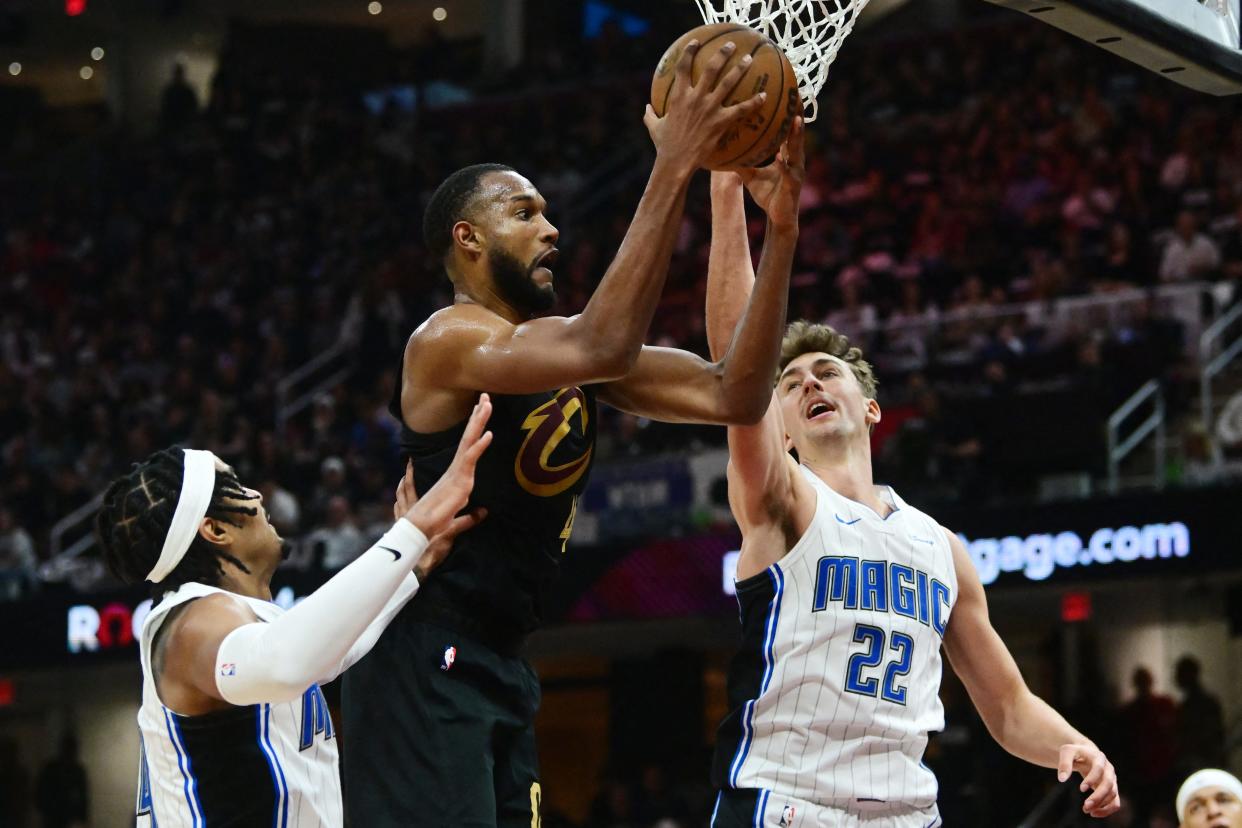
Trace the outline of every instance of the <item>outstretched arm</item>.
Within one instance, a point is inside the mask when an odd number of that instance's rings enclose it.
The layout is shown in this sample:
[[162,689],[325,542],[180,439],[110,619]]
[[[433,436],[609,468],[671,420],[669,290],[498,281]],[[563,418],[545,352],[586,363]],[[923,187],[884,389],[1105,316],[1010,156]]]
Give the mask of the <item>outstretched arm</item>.
[[1082,776],[1081,791],[1093,790],[1082,809],[1092,817],[1107,817],[1120,807],[1115,769],[1098,747],[1028,688],[1010,653],[990,623],[983,587],[962,540],[946,530],[953,552],[958,584],[958,598],[954,605],[944,639],[945,650],[992,736],[1006,751],[1033,764],[1057,769],[1060,781],[1066,781],[1075,770]]
[[226,595],[213,595],[190,604],[168,647],[170,656],[162,677],[194,690],[197,696],[238,705],[285,701],[298,697],[314,682],[331,676],[375,618],[385,610],[394,594],[412,579],[411,571],[428,551],[428,538],[463,530],[480,516],[458,516],[472,490],[476,462],[490,443],[492,433],[483,431],[492,406],[484,394],[471,416],[452,464],[427,495],[413,505],[381,540],[289,612],[268,623],[259,623],[247,606]]
[[665,421],[688,421],[752,426],[762,418],[769,404],[785,320],[790,278],[798,237],[798,200],[804,172],[803,129],[799,118],[771,170],[782,188],[781,197],[766,205],[769,220],[757,280],[751,269],[740,183],[734,182],[732,190],[717,191],[722,174],[713,174],[713,231],[709,262],[709,286],[713,272],[736,267],[739,278],[725,280],[725,289],[733,292],[730,308],[738,308],[727,336],[712,327],[712,287],[708,294],[709,342],[714,363],[675,349],[644,348],[634,369],[623,379],[609,385],[601,398],[624,410]]
[[[384,607],[353,644],[343,659],[317,680],[319,684],[325,684],[333,680],[367,655],[395,617],[416,594],[422,581],[448,555],[457,536],[478,524],[486,515],[486,510],[481,508],[470,513],[456,516],[446,530],[429,538],[426,548],[418,559],[413,571],[409,573]],[[396,490],[394,506],[394,518],[398,520],[410,512],[419,500],[414,482],[413,465],[411,460],[407,465],[407,470]]]
[[[738,578],[749,577],[781,557],[807,526],[815,508],[815,495],[787,451],[781,410],[772,389],[775,362],[766,385],[767,408],[760,422],[752,426],[729,426],[728,492],[731,509],[743,533],[742,555],[738,563]],[[719,173],[712,176],[712,237],[706,303],[706,324],[709,346],[715,357],[731,344],[755,284],[746,231],[742,181],[738,175]],[[769,190],[760,205],[770,206],[775,189]],[[797,199],[786,204],[796,211]]]
[[721,71],[735,48],[730,42],[709,60],[697,84],[691,84],[690,68],[699,46],[687,47],[677,66],[678,76],[664,117],[657,117],[649,106],[644,119],[657,150],[656,161],[631,225],[613,261],[582,313],[573,317],[540,318],[514,325],[480,314],[437,315],[415,334],[415,347],[407,350],[407,377],[421,377],[420,386],[511,394],[530,393],[571,385],[617,379],[634,367],[662,292],[691,177],[703,163],[728,125],[758,109],[767,95],[761,92],[743,103],[724,105],[751,62],[745,58],[725,73]]

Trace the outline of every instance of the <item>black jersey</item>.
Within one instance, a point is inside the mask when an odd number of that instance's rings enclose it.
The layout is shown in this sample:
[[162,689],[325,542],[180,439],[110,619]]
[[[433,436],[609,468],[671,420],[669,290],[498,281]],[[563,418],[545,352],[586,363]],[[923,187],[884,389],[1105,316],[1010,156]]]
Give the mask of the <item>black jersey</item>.
[[[593,460],[596,435],[595,389],[588,385],[526,395],[491,395],[493,410],[487,426],[494,438],[477,465],[473,492],[467,508],[486,507],[488,516],[481,524],[457,537],[452,552],[427,580],[405,615],[439,620],[467,632],[481,632],[490,643],[518,640],[542,624],[546,598],[569,538],[580,493],[584,490]],[[406,426],[400,410],[400,379],[390,409],[402,424],[402,452],[413,460],[417,491],[426,492],[450,466],[466,423],[432,434],[417,433]]]

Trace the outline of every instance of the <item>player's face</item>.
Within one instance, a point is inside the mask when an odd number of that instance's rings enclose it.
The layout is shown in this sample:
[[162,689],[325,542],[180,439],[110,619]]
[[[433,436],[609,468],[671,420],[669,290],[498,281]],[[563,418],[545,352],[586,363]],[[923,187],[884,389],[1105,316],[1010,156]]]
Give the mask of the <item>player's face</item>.
[[232,477],[251,499],[237,500],[225,499],[228,503],[239,507],[257,509],[257,513],[253,516],[242,513],[232,513],[229,517],[241,527],[227,526],[232,535],[231,542],[232,553],[242,561],[254,560],[265,561],[272,558],[279,560],[287,554],[283,541],[270,521],[270,517],[263,503],[262,495],[257,491],[246,486],[237,479],[235,470],[217,458],[217,473]]
[[1242,802],[1228,789],[1216,786],[1210,786],[1199,790],[1191,797],[1186,806],[1182,828],[1242,828]]
[[489,175],[485,180],[482,202],[485,206],[480,222],[486,246],[486,254],[497,292],[502,300],[526,316],[532,316],[551,308],[556,299],[552,269],[558,256],[556,245],[559,233],[545,215],[546,203],[530,181],[512,171]]
[[802,354],[792,361],[781,374],[776,390],[787,434],[801,455],[805,453],[803,446],[821,439],[838,439],[869,434],[869,427],[880,420],[880,411],[876,401],[867,398],[848,364],[836,357],[820,352]]

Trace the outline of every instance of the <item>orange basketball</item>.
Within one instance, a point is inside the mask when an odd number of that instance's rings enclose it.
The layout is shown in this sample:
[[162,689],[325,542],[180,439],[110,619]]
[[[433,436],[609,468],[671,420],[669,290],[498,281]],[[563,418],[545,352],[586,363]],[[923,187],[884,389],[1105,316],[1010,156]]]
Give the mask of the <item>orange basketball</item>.
[[734,23],[718,23],[698,27],[686,33],[670,46],[658,64],[651,87],[651,103],[657,115],[662,117],[677,78],[676,68],[687,42],[698,39],[700,48],[694,59],[691,70],[692,82],[697,84],[705,66],[724,44],[731,41],[738,47],[721,71],[722,76],[748,53],[754,58],[752,63],[725,102],[730,105],[746,100],[763,91],[767,92],[765,103],[759,110],[735,122],[722,134],[717,147],[706,163],[707,168],[720,170],[763,165],[774,156],[803,108],[793,67],[780,48],[768,38],[753,29]]

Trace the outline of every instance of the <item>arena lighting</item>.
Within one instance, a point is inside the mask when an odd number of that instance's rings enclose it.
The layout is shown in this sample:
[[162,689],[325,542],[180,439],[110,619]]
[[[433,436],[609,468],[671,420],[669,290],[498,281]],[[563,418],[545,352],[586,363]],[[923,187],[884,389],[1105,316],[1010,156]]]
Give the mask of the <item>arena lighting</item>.
[[436,7],[432,13],[433,19],[438,22],[444,21],[447,17],[447,10],[443,7]]
[[381,3],[374,0],[368,4],[367,11],[372,15],[378,15],[382,12],[383,8]]
[[1077,623],[1084,622],[1090,619],[1092,609],[1090,592],[1069,592],[1062,595],[1061,610],[1061,618],[1064,623]]
[[90,66],[83,66],[79,71],[79,75],[81,79],[85,80],[89,80],[93,77],[94,71]]
[[97,46],[91,49],[90,55],[93,61],[101,61],[105,55],[105,50],[101,47]]
[[85,12],[87,7],[87,0],[65,0],[65,12],[67,16],[74,17],[79,16]]
[[22,70],[22,64],[16,61],[11,63],[8,68],[9,74],[13,76],[19,76]]

